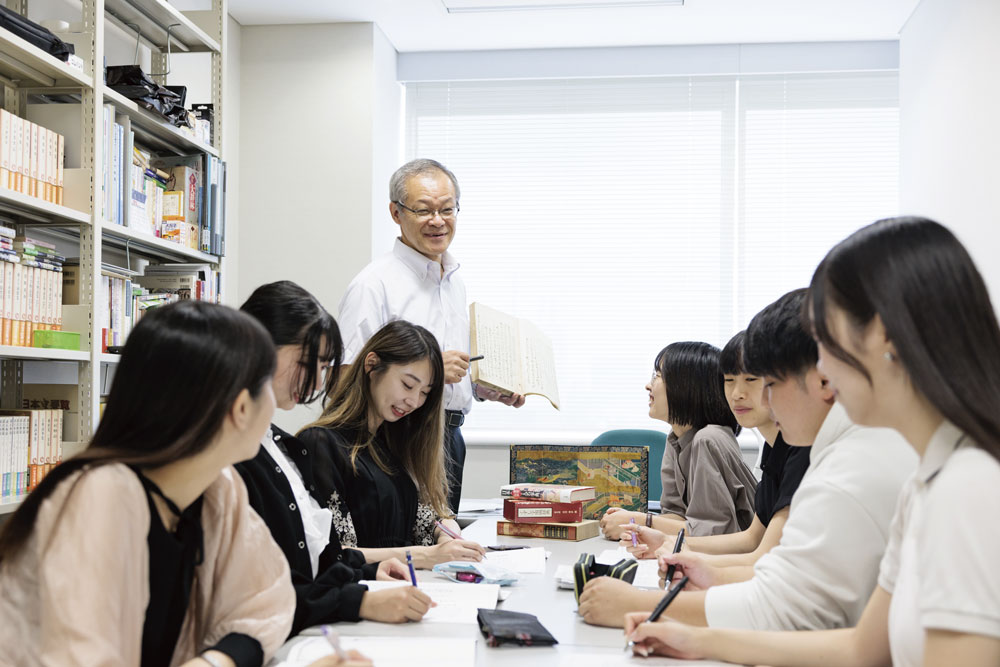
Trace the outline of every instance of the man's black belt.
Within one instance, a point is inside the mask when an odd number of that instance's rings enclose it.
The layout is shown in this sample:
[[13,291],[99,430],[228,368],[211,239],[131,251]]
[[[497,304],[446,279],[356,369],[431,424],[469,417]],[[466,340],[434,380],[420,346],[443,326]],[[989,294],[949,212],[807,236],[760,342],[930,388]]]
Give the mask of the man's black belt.
[[445,425],[451,427],[460,427],[464,424],[465,416],[461,411],[447,410],[445,412]]

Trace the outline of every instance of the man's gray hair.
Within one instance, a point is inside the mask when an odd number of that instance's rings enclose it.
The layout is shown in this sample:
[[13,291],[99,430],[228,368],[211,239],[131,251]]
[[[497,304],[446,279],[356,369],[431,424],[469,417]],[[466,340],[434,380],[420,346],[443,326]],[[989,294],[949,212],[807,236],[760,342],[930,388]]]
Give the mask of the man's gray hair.
[[452,182],[455,192],[455,199],[457,203],[460,199],[460,189],[457,179],[453,173],[440,163],[431,159],[415,159],[398,168],[390,180],[390,200],[394,202],[405,202],[408,196],[406,185],[410,177],[433,172],[439,172],[445,174]]

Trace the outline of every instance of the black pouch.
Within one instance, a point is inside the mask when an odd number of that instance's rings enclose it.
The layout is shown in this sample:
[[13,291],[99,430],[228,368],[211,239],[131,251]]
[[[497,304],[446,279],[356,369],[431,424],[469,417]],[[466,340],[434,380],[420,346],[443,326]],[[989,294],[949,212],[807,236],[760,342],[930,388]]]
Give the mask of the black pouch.
[[631,559],[623,559],[612,565],[608,565],[596,563],[595,556],[591,554],[581,554],[573,567],[574,581],[574,593],[578,604],[584,587],[588,581],[596,577],[605,576],[622,580],[631,584],[634,580],[638,565],[638,561]]
[[0,5],[0,28],[4,28],[38,48],[64,62],[68,60],[69,55],[74,54],[74,46],[63,41],[57,37],[49,30],[6,7]]
[[535,616],[530,614],[503,610],[495,610],[480,608],[478,612],[477,620],[488,645],[494,647],[506,643],[511,643],[523,646],[549,646],[559,643],[541,624]]

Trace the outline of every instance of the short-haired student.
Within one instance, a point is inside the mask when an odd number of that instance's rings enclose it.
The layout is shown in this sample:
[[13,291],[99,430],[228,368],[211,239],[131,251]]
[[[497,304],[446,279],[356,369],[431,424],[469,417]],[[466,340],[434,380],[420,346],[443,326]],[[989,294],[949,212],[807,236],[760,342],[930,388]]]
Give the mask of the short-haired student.
[[660,503],[661,515],[625,511],[619,508],[610,508],[601,521],[602,530],[608,539],[620,539],[622,532],[632,521],[673,535],[683,528],[691,535],[702,536],[740,532],[750,526],[754,517],[754,497],[757,481],[743,460],[736,437],[741,427],[727,404],[722,374],[719,367],[719,349],[704,342],[677,342],[669,345],[659,352],[654,361],[654,373],[646,388],[649,394],[649,416],[668,423],[671,428],[661,465],[662,495]]
[[920,457],[919,467],[902,491],[875,590],[855,628],[811,633],[763,633],[699,630],[676,623],[642,624],[636,615],[628,619],[627,631],[641,642],[638,650],[773,665],[896,665],[900,667],[952,665],[983,666],[1000,664],[1000,533],[994,527],[1000,508],[1000,328],[984,281],[963,245],[942,225],[920,217],[882,220],[853,234],[830,251],[813,276],[808,314],[820,348],[820,365],[849,415],[859,423],[889,427],[899,431]]
[[393,320],[381,328],[364,345],[354,362],[341,376],[320,418],[299,433],[297,438],[333,459],[331,464],[318,473],[318,485],[329,493],[327,504],[333,514],[333,525],[342,546],[360,549],[369,563],[391,558],[404,559],[408,547],[415,567],[427,569],[438,563],[455,560],[480,561],[486,551],[479,543],[450,537],[438,524],[457,534],[460,530],[449,511],[443,447],[443,420],[444,368],[439,343],[426,328],[401,320]]
[[[780,541],[792,497],[808,467],[811,447],[786,444],[763,396],[763,379],[746,371],[743,348],[746,335],[742,330],[730,339],[720,354],[720,369],[723,373],[725,393],[730,408],[742,428],[759,430],[765,441],[761,456],[762,476],[756,490],[754,503],[755,515],[753,522],[746,530],[733,534],[686,538],[684,543],[689,550],[709,555],[702,560],[717,567],[751,566]],[[622,545],[639,558],[650,557],[657,553],[669,553],[676,537],[644,526],[636,526],[639,547],[633,547],[631,541],[632,527],[628,528],[622,538]]]
[[266,526],[249,505],[245,485],[230,465],[254,456],[275,408],[271,382],[276,357],[269,336],[252,317],[228,308],[199,301],[182,301],[150,310],[132,330],[119,363],[103,417],[86,450],[57,466],[27,498],[0,534],[0,639],[5,661],[18,665],[258,666],[275,654],[290,629],[296,601],[287,563]]
[[[431,606],[431,599],[419,588],[408,586],[371,592],[360,580],[406,578],[407,568],[398,560],[392,558],[368,565],[362,552],[342,548],[332,524],[332,512],[325,506],[330,494],[317,481],[318,471],[333,465],[326,450],[314,451],[313,444],[301,441],[272,423],[255,458],[235,466],[246,483],[251,505],[261,515],[288,560],[296,593],[296,609],[291,634],[297,634],[307,627],[339,621],[357,621],[363,619],[394,623],[419,620]],[[240,308],[264,325],[276,347],[277,366],[272,384],[278,409],[287,410],[317,401],[336,380],[343,351],[337,323],[312,294],[292,281],[280,281],[259,286]]]

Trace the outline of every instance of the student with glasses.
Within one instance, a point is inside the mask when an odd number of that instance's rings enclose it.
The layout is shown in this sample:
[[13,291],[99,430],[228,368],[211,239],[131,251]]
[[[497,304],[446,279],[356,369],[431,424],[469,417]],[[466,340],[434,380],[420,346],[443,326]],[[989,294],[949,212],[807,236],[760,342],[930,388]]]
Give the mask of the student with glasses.
[[524,397],[517,394],[506,396],[485,387],[473,386],[467,376],[469,365],[470,333],[465,286],[458,272],[459,263],[448,251],[455,234],[459,211],[460,188],[454,174],[437,161],[418,158],[400,167],[391,177],[389,213],[401,232],[391,252],[376,258],[352,280],[340,304],[338,318],[344,337],[344,364],[351,364],[372,335],[392,320],[405,320],[427,328],[441,345],[445,376],[445,440],[449,507],[454,512],[458,510],[465,457],[465,443],[460,430],[474,400],[495,400],[514,407],[523,405]]

